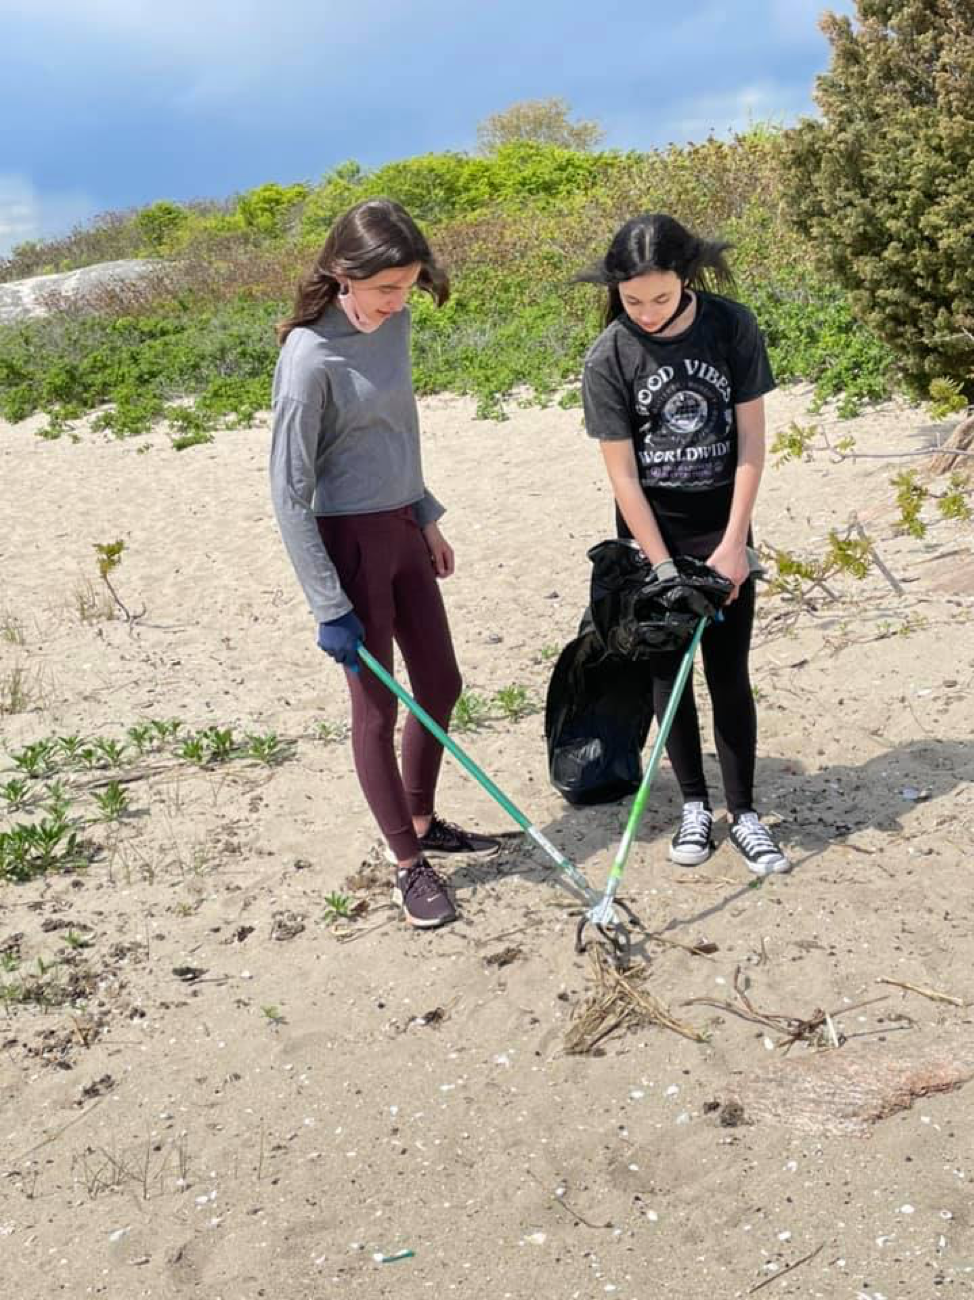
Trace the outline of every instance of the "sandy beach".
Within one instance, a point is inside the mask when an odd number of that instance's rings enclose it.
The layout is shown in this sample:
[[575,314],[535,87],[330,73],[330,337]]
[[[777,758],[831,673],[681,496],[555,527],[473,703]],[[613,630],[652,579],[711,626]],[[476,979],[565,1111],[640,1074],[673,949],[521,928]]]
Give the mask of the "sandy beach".
[[[757,887],[728,844],[709,723],[704,742],[718,817],[718,853],[702,868],[676,868],[665,856],[680,800],[663,765],[622,891],[647,928],[635,943],[642,987],[705,1041],[650,1023],[619,1029],[581,1055],[565,1048],[594,985],[591,958],[573,951],[578,902],[481,789],[449,759],[440,786],[443,815],[508,837],[500,858],[453,868],[461,921],[433,935],[409,930],[388,903],[388,872],[347,752],[345,683],[315,645],[313,624],[277,534],[266,487],[269,418],[177,454],[164,431],[121,443],[80,423],[76,439],[38,440],[39,419],[0,427],[5,513],[0,539],[0,683],[18,682],[25,707],[0,715],[2,784],[21,778],[12,755],[47,737],[122,741],[146,719],[181,720],[176,740],[127,751],[116,768],[70,765],[30,779],[25,811],[0,810],[0,830],[38,815],[44,789],[59,778],[90,849],[90,866],[0,886],[0,1292],[6,1297],[379,1298],[714,1300],[746,1295],[901,1300],[974,1293],[974,951],[971,903],[974,525],[924,509],[925,538],[899,533],[891,475],[916,461],[879,458],[927,446],[935,432],[924,410],[893,402],[846,421],[808,411],[809,390],[794,387],[769,398],[769,441],[793,420],[854,441],[859,458],[814,455],[766,470],[755,526],[758,542],[812,557],[856,515],[892,576],[837,577],[800,607],[763,595],[752,664],[759,715],[758,797],[796,868]],[[422,401],[426,481],[448,508],[442,529],[457,551],[457,573],[443,587],[467,689],[487,702],[483,724],[457,739],[600,888],[628,807],[569,808],[548,783],[541,711],[554,653],[572,637],[587,600],[589,547],[611,533],[611,493],[577,410],[510,405],[506,422],[476,421],[471,403],[446,397]],[[98,617],[97,543],[125,542],[112,582],[134,619]],[[209,729],[231,730],[241,750],[202,765],[177,754],[177,740]],[[117,778],[128,807],[107,821],[95,799]],[[860,1072],[847,1118],[835,1063],[842,1057]],[[533,710],[512,721],[496,696],[520,685]],[[274,734],[277,761],[264,763],[244,738]],[[816,1021],[786,1052],[787,1026]],[[821,1072],[813,1095],[802,1092],[801,1069]],[[347,918],[326,900],[346,896]]]

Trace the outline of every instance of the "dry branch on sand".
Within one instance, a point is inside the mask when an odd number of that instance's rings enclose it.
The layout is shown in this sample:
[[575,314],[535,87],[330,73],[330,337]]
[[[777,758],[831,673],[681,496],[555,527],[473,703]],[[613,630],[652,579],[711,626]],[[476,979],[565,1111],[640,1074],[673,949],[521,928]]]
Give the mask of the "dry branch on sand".
[[748,1121],[769,1121],[782,1124],[800,1133],[866,1136],[871,1124],[911,1106],[916,1097],[953,1090],[974,1077],[974,1046],[967,1042],[909,1052],[886,1045],[857,1045],[781,1061],[743,1078],[727,1101],[742,1106]]
[[641,985],[650,971],[646,964],[632,965],[623,972],[616,970],[600,946],[594,944],[590,949],[594,990],[576,1012],[564,1040],[564,1048],[567,1054],[587,1054],[617,1030],[648,1024],[657,1024],[695,1042],[707,1042],[706,1034],[692,1026],[673,1017],[665,1005]]

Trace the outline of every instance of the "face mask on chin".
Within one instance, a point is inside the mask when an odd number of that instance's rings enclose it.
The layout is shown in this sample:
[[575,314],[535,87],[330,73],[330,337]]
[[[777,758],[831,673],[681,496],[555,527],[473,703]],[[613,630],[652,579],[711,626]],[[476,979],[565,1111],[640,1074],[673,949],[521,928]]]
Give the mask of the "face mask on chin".
[[356,302],[355,298],[348,283],[340,287],[337,302],[354,328],[363,333],[371,333],[378,329],[383,322],[381,319],[371,323],[365,316]]

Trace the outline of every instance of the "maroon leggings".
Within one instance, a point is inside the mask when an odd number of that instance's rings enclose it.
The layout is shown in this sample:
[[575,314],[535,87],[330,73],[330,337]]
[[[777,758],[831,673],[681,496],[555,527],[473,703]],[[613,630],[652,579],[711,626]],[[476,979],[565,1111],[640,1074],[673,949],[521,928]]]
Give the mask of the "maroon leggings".
[[[345,591],[365,629],[364,645],[389,672],[393,671],[393,639],[400,647],[415,698],[442,727],[446,728],[462,686],[443,603],[426,543],[410,506],[397,510],[361,515],[318,517],[318,529]],[[403,730],[401,774],[396,760],[394,738],[398,704],[396,698],[364,664],[358,673],[346,672],[352,707],[352,748],[357,774],[367,801],[391,850],[400,861],[419,855],[419,847],[411,818],[432,814],[443,748],[410,713]]]

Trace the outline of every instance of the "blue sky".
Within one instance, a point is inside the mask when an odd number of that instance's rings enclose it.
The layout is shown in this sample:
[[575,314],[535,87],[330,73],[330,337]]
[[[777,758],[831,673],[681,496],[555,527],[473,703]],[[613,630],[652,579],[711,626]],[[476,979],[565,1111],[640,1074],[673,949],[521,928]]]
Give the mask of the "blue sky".
[[433,150],[473,150],[478,121],[518,100],[562,96],[577,117],[600,121],[609,147],[647,148],[727,133],[756,119],[788,122],[812,110],[813,77],[827,67],[829,48],[816,23],[824,8],[850,13],[852,0],[823,5],[812,0],[690,0],[668,5],[651,0],[484,0],[468,9],[458,0],[84,0],[0,0],[5,72],[0,82],[0,254],[23,239],[59,234],[99,212],[170,198],[222,197],[265,181],[315,180],[347,157],[368,165]]

